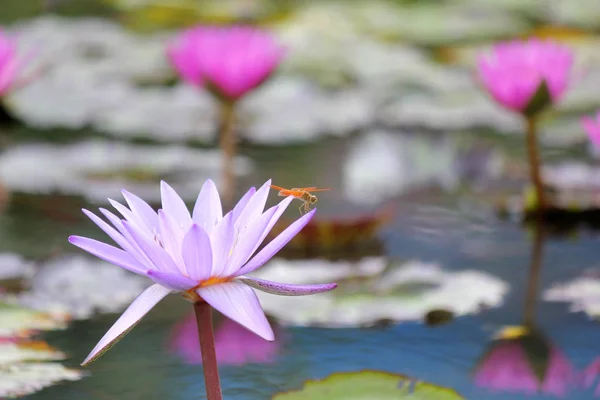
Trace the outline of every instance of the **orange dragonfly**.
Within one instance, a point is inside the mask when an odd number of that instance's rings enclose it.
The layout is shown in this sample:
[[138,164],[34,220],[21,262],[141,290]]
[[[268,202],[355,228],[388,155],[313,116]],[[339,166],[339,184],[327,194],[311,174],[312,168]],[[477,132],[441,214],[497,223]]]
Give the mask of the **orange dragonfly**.
[[302,201],[303,203],[299,208],[300,214],[303,214],[302,210],[304,209],[304,213],[306,213],[310,210],[310,206],[311,206],[318,202],[318,198],[310,192],[315,192],[331,190],[328,188],[321,188],[313,187],[297,188],[287,189],[274,185],[270,185],[271,188],[279,191],[278,195],[286,197],[288,196],[292,196]]

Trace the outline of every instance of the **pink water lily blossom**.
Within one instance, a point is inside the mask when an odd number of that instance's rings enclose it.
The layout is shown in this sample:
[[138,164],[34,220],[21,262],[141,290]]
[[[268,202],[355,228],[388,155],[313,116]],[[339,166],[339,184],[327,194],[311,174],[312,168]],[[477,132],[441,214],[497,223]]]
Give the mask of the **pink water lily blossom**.
[[586,132],[591,143],[595,149],[600,149],[600,110],[596,115],[592,117],[586,116],[581,119],[581,123],[583,127]]
[[492,349],[477,370],[474,379],[476,385],[497,391],[518,392],[532,395],[538,393],[543,393],[560,397],[565,396],[572,384],[575,374],[573,366],[558,349],[551,348],[544,375],[541,381],[537,376],[522,344],[517,341],[501,341]]
[[0,97],[5,95],[14,89],[26,83],[22,76],[22,72],[32,59],[33,53],[23,57],[19,54],[17,41],[2,31],[0,31]]
[[307,295],[332,290],[337,284],[291,285],[254,278],[247,275],[265,264],[303,228],[314,215],[315,210],[299,218],[274,239],[257,251],[268,234],[293,199],[289,197],[265,211],[265,205],[270,188],[270,179],[258,190],[251,188],[229,213],[223,214],[220,198],[214,183],[210,179],[203,185],[191,214],[177,193],[166,182],[161,182],[162,209],[156,211],[142,199],[125,190],[121,191],[129,207],[109,199],[114,208],[122,215],[124,220],[104,208],[100,210],[113,226],[87,210],[82,211],[122,248],[121,249],[93,239],[77,236],[68,237],[71,243],[98,257],[132,272],[149,277],[155,283],[138,296],[93,349],[82,365],[92,362],[115,343],[161,300],[170,293],[179,293],[192,302],[205,302],[229,318],[267,340],[274,340],[274,333],[266,318],[254,289],[285,296]]
[[206,85],[219,96],[231,100],[236,100],[265,81],[279,64],[284,56],[284,50],[267,31],[248,26],[221,27],[211,26],[198,26],[184,31],[168,47],[167,54],[172,64],[183,79],[189,83],[198,86]]
[[[232,365],[239,366],[251,363],[265,364],[274,362],[280,347],[279,341],[266,341],[230,319],[224,319],[217,327],[215,331],[215,345],[217,361],[222,365]],[[179,356],[188,364],[202,364],[202,358],[195,314],[191,314],[176,324],[169,339],[168,346],[169,351]]]
[[530,105],[542,84],[545,83],[549,97],[548,102],[555,104],[562,99],[569,85],[573,62],[573,53],[568,47],[549,40],[542,40],[533,38],[525,41],[516,40],[495,45],[490,53],[480,55],[478,59],[478,71],[479,79],[497,102],[509,109],[519,112],[525,112]]

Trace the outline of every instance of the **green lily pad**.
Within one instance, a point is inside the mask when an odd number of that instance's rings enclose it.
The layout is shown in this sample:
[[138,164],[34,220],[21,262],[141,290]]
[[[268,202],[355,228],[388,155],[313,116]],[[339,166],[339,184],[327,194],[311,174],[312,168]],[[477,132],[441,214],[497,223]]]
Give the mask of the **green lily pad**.
[[31,331],[65,329],[66,325],[65,321],[52,317],[47,314],[18,306],[0,302],[0,337],[24,336],[28,336]]
[[379,371],[364,370],[355,372],[335,373],[321,380],[311,381],[306,382],[303,388],[299,390],[275,395],[272,400],[369,400],[373,399],[384,400],[389,399],[400,400],[404,399],[417,400],[458,400],[465,399],[452,389],[439,386],[416,380],[406,376]]

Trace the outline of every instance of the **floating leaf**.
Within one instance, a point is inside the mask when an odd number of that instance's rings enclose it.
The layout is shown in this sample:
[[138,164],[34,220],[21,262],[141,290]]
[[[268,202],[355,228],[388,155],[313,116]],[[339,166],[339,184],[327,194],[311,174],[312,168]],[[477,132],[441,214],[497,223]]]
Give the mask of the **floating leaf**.
[[380,400],[400,400],[404,399],[417,400],[458,400],[465,399],[452,389],[443,387],[420,381],[401,375],[378,371],[365,370],[356,372],[336,373],[329,376],[322,380],[308,381],[301,390],[274,395],[273,400],[369,400],[375,399]]
[[[559,164],[543,166],[543,172],[546,196],[551,208],[547,211],[547,219],[554,224],[553,229],[566,230],[579,222],[596,227],[600,226],[600,201],[597,194],[600,187],[600,168],[594,165],[576,162],[564,162]],[[505,204],[499,205],[499,212],[518,217],[522,217],[527,220],[535,216],[536,199],[533,187],[529,186],[524,191],[522,195],[511,198]]]
[[47,314],[18,306],[4,303],[0,303],[0,337],[27,336],[33,331],[63,329],[66,327],[65,320],[54,318]]
[[323,281],[336,281],[339,285],[335,291],[316,295],[300,299],[296,297],[275,297],[261,292],[257,294],[266,312],[287,325],[341,327],[372,326],[384,321],[400,322],[422,320],[429,311],[441,309],[458,316],[476,313],[486,307],[496,307],[501,305],[509,287],[507,283],[489,274],[478,271],[447,272],[435,264],[412,261],[400,264],[392,264],[382,257],[369,257],[356,262],[344,261],[329,262],[321,259],[291,261],[278,259],[273,260],[252,275],[262,279],[300,284],[308,284]]
[[54,259],[42,265],[40,272],[32,279],[29,290],[17,296],[19,303],[53,315],[68,315],[75,319],[85,319],[91,317],[94,313],[113,312],[118,312],[124,309],[149,284],[146,279],[110,265],[103,261],[85,256],[66,256]]
[[[81,195],[92,201],[100,201],[104,204],[107,196],[120,196],[120,190],[124,187],[151,201],[160,199],[152,177],[168,178],[170,182],[185,199],[195,199],[199,188],[207,177],[213,176],[220,170],[224,156],[217,151],[194,149],[182,146],[167,146],[157,147],[141,145],[130,145],[123,143],[94,139],[61,146],[46,144],[30,144],[14,147],[0,156],[0,179],[12,190],[30,193],[46,193],[57,192],[62,194]],[[237,175],[245,175],[251,171],[253,163],[247,158],[241,157],[234,160],[234,170]],[[35,160],[36,170],[27,167]]]
[[[311,220],[299,234],[295,236],[289,244],[282,250],[281,255],[290,258],[304,258],[312,256],[325,256],[330,259],[363,257],[367,255],[381,254],[382,244],[377,235],[381,227],[393,219],[394,211],[390,206],[386,206],[372,213],[347,218],[315,219]],[[265,243],[267,243],[290,225],[290,221],[283,220],[274,226]]]
[[65,358],[65,355],[61,352],[53,348],[43,341],[31,341],[33,342],[11,343],[0,343],[0,367],[20,362],[31,361],[50,361],[61,360]]
[[574,279],[568,282],[554,284],[552,287],[544,291],[543,298],[545,301],[556,302],[564,302],[570,304],[569,308],[571,312],[583,312],[592,318],[597,319],[600,317],[600,277],[596,275],[587,276],[585,275]]
[[0,368],[0,397],[15,397],[27,395],[33,393],[62,380],[74,381],[79,379],[83,376],[83,372],[67,368],[60,364],[56,363],[23,363]]

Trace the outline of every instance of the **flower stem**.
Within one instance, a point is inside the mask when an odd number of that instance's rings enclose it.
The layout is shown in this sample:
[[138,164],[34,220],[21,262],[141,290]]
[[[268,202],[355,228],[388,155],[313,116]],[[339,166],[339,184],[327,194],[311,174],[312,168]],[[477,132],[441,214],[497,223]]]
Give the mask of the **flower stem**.
[[531,116],[526,118],[527,148],[529,163],[530,175],[530,179],[534,186],[536,194],[536,201],[537,211],[543,213],[547,208],[547,203],[541,175],[540,157],[539,157],[537,141],[537,134],[536,130],[537,126],[537,122],[536,118]]
[[545,239],[545,235],[543,223],[541,216],[538,216],[534,228],[534,232],[532,254],[530,264],[525,304],[524,317],[524,325],[528,327],[532,327],[534,323],[535,307],[536,307],[539,277],[542,266],[542,260],[543,246]]
[[233,199],[235,187],[234,161],[237,151],[235,134],[233,129],[235,120],[235,102],[231,101],[221,101],[221,128],[219,145],[224,155],[222,175],[222,185],[221,198],[225,209],[231,208],[233,204]]
[[193,304],[197,322],[200,345],[201,354],[204,373],[205,387],[208,400],[222,400],[222,395],[216,354],[212,320],[212,309],[210,305],[202,300]]

